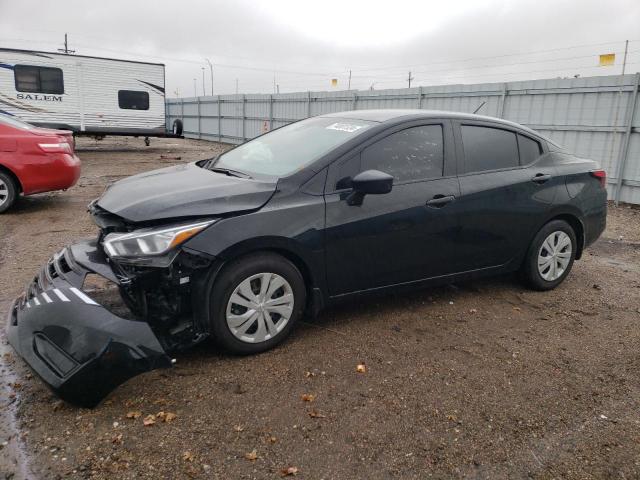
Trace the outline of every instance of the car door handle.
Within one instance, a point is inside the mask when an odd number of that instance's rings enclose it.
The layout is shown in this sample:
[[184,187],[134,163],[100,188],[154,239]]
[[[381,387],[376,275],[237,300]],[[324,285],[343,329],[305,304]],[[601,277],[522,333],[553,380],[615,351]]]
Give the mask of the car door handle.
[[546,182],[551,179],[551,175],[547,174],[537,173],[531,180],[535,183],[542,184]]
[[436,195],[430,200],[426,202],[426,206],[433,208],[441,208],[445,206],[451,202],[455,200],[455,196],[451,195],[447,196],[441,195]]

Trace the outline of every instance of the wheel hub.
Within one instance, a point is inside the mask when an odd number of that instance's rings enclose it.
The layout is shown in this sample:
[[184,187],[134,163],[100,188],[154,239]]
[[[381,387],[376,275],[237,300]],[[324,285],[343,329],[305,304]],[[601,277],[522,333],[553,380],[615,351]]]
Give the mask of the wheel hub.
[[557,231],[550,234],[543,242],[539,250],[537,263],[538,267],[538,271],[544,280],[548,281],[552,281],[556,280],[562,276],[566,270],[571,259],[572,251],[572,243],[570,238],[564,231]]
[[2,205],[6,202],[9,197],[9,190],[6,184],[3,180],[0,179],[0,205]]
[[278,274],[266,272],[250,276],[241,282],[234,290],[229,299],[226,311],[226,319],[228,328],[235,337],[244,342],[251,343],[258,343],[266,341],[274,337],[281,332],[289,321],[293,311],[294,299],[292,288],[288,281]]

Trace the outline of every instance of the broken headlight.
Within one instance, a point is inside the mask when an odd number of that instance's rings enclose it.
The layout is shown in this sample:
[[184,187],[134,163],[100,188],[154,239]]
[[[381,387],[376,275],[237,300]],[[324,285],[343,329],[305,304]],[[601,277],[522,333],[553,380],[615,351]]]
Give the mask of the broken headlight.
[[172,262],[177,252],[175,248],[215,222],[217,220],[209,220],[195,223],[184,224],[160,228],[148,228],[137,230],[127,233],[110,233],[104,237],[103,246],[106,252],[110,257],[122,262],[149,266],[166,267]]

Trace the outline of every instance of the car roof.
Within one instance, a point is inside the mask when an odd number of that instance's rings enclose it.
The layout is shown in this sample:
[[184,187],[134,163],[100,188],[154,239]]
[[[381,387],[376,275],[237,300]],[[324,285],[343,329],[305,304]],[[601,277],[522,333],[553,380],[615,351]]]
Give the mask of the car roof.
[[390,122],[401,119],[410,120],[416,120],[434,118],[446,118],[462,120],[476,120],[489,121],[507,126],[519,128],[544,139],[541,134],[525,126],[506,120],[494,117],[471,114],[459,112],[433,110],[415,109],[372,109],[370,110],[357,110],[332,113],[321,115],[322,117],[352,119],[378,122],[382,123],[386,122]]

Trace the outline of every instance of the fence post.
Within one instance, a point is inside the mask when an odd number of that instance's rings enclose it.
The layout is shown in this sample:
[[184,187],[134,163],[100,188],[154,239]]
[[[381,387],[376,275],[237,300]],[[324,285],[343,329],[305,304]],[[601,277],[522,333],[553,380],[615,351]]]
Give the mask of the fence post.
[[184,127],[185,120],[184,117],[184,98],[181,98],[181,120],[183,124],[183,129]]
[[245,129],[246,117],[246,94],[243,94],[242,97],[242,142],[246,141],[246,133]]
[[274,100],[273,98],[273,94],[270,94],[269,97],[269,131],[273,130],[272,129],[273,123],[273,104]]
[[503,89],[500,101],[498,118],[504,118],[504,113],[505,109],[506,97],[508,93],[507,84],[508,83],[504,83],[503,85]]
[[218,118],[218,142],[221,142],[222,135],[221,132],[221,121],[222,117],[221,100],[220,95],[217,95]]
[[417,108],[420,109],[422,108],[422,104],[423,88],[421,85],[418,89],[417,100]]
[[307,118],[311,117],[311,91],[308,91],[307,94]]
[[165,108],[165,131],[169,131],[169,123],[170,121],[169,108],[170,102],[169,104],[169,99],[165,97],[165,104],[164,102]]
[[358,96],[357,91],[354,91],[352,103],[352,110],[357,110],[357,106]]
[[201,102],[200,97],[197,97],[197,103],[198,123],[198,139],[202,139],[201,117]]
[[[627,106],[627,121],[623,141],[618,158],[618,164],[617,181],[615,195],[615,205],[617,206],[619,203],[626,163],[628,155],[631,135],[635,113],[638,103],[638,95],[640,83],[640,72],[635,74],[635,79],[633,92],[631,100]],[[613,134],[615,135],[615,130]]]

